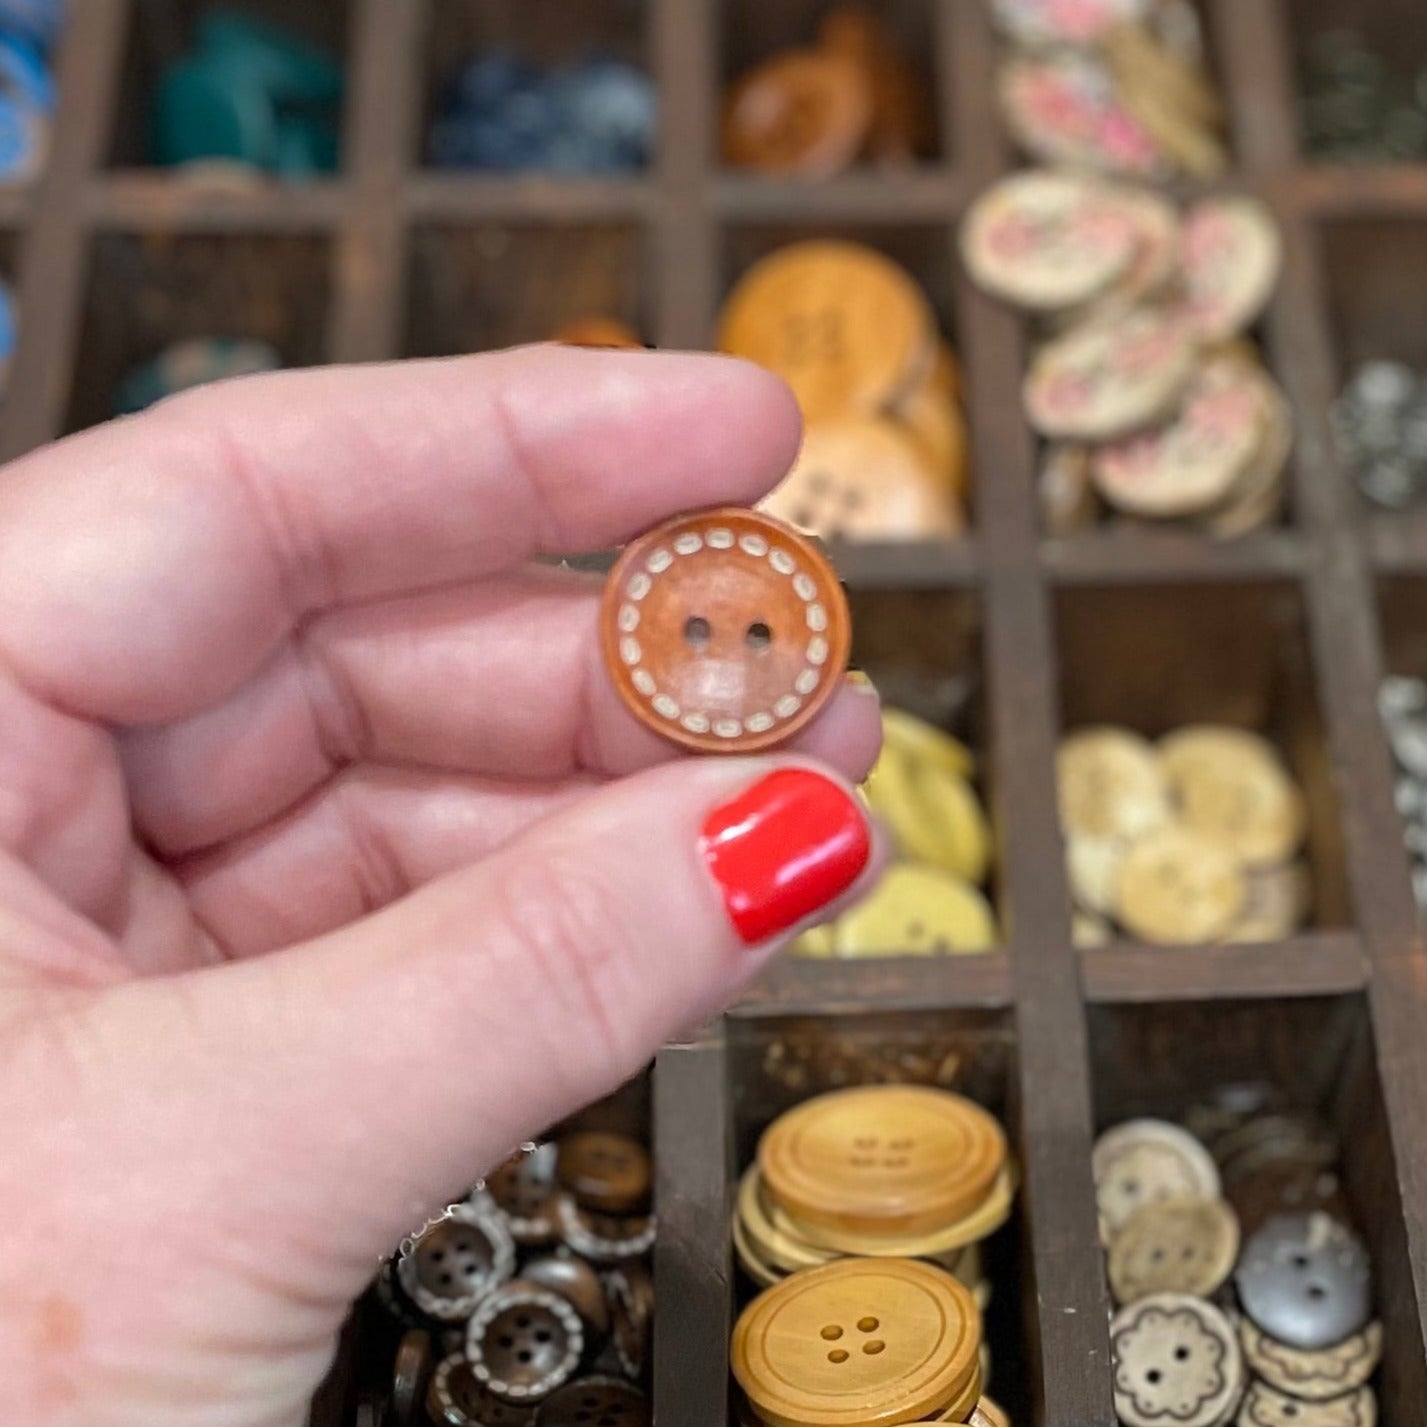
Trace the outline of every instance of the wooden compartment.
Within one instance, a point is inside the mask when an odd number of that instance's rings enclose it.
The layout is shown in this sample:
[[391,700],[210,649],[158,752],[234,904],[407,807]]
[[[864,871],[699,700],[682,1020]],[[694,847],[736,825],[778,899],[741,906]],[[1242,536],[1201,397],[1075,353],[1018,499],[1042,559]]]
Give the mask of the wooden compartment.
[[1384,1324],[1385,1351],[1378,1381],[1381,1421],[1419,1422],[1427,1398],[1427,1372],[1406,1261],[1404,1213],[1369,1019],[1360,997],[1225,1001],[1093,1008],[1090,1019],[1097,1130],[1139,1115],[1178,1120],[1189,1108],[1233,1087],[1266,1086],[1286,1108],[1317,1113],[1335,1130],[1341,1141],[1343,1186],[1374,1263],[1376,1308]]
[[1337,799],[1298,591],[1284,584],[1222,584],[1206,587],[1073,588],[1058,595],[1063,730],[1067,732],[1086,724],[1118,722],[1153,739],[1187,724],[1210,722],[1244,727],[1264,734],[1275,744],[1306,797],[1309,809],[1308,859],[1313,883],[1311,926],[1337,928],[1351,921]]
[[287,366],[313,365],[325,360],[329,270],[327,240],[316,236],[189,235],[181,237],[104,233],[94,238],[80,340],[84,360],[76,367],[66,415],[66,430],[76,430],[109,418],[115,386],[130,369],[179,339],[214,336],[262,339],[277,348]]
[[[108,134],[107,163],[119,167],[151,166],[152,90],[168,66],[191,50],[195,20],[206,11],[217,8],[210,0],[145,0],[134,5],[124,38],[118,100]],[[341,62],[348,56],[353,24],[354,0],[312,0],[296,5],[278,0],[229,0],[226,7],[281,26],[300,37],[329,50]]]
[[563,323],[589,315],[619,317],[642,335],[650,330],[649,314],[643,290],[643,246],[639,229],[629,226],[486,224],[474,225],[426,225],[414,231],[411,246],[406,355],[433,356],[498,348],[525,342],[548,340]]

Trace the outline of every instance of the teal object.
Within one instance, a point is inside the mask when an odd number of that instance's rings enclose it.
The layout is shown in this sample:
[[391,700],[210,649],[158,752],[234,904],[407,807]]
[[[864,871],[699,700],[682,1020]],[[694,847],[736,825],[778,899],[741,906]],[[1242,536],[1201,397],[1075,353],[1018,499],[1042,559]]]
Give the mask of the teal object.
[[154,154],[157,162],[168,165],[218,158],[243,161],[266,169],[274,166],[278,149],[276,112],[270,98],[245,72],[191,55],[168,68],[155,95]]
[[200,337],[173,343],[155,356],[130,370],[116,388],[112,402],[113,414],[117,416],[134,414],[175,393],[222,379],[276,369],[282,366],[281,355],[269,344],[260,340],[229,337]]
[[322,48],[304,41],[281,27],[233,10],[213,10],[200,17],[197,28],[197,52],[212,59],[237,63],[277,101],[295,101],[313,105],[332,104],[340,101],[344,81],[340,64]]

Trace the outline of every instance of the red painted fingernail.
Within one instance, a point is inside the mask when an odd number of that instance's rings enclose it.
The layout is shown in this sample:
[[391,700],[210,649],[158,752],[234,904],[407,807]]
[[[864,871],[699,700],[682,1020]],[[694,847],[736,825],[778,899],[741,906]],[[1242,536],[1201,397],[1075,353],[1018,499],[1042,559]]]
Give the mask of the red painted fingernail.
[[752,946],[788,929],[832,902],[853,883],[867,864],[872,846],[868,823],[858,802],[827,777],[799,768],[773,772],[710,814],[703,825],[700,849],[722,890],[727,912],[743,942]]

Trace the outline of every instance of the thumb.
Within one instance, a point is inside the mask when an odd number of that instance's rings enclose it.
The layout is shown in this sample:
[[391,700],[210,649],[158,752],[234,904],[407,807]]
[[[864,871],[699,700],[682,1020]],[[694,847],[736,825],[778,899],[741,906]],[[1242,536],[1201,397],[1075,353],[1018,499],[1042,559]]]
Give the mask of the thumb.
[[359,923],[286,952],[184,976],[183,1021],[204,1045],[201,1080],[165,1089],[163,1118],[181,1129],[183,1159],[226,1196],[238,1185],[261,1220],[364,1270],[435,1203],[461,1191],[516,1145],[634,1074],[667,1036],[710,1015],[735,995],[785,939],[873,876],[874,842],[862,805],[846,785],[812,766],[767,760],[684,760],[611,785],[535,827],[486,862],[446,877]]

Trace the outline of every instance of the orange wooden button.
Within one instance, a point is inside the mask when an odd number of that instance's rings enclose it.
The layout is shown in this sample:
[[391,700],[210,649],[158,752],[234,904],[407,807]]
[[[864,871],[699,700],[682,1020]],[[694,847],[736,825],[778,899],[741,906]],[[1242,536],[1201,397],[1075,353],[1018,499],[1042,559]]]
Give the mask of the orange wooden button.
[[742,753],[769,747],[788,739],[812,719],[840,685],[850,652],[851,630],[847,601],[833,568],[810,541],[776,520],[747,509],[724,507],[677,516],[628,545],[607,578],[601,613],[601,640],[606,667],[623,702],[642,723],[671,740],[699,751]]
[[740,1316],[731,1343],[732,1370],[758,1417],[772,1427],[887,1427],[920,1420],[964,1394],[977,1375],[981,1332],[980,1313],[970,1292],[943,1270],[912,1260],[846,1259],[795,1275],[761,1294]]
[[974,1102],[950,1092],[911,1086],[869,1086],[827,1093],[807,1101],[781,1116],[766,1130],[758,1146],[757,1163],[768,1193],[796,1219],[861,1232],[900,1234],[932,1233],[968,1215],[987,1198],[1006,1161],[1006,1139],[997,1120]]
[[552,340],[567,345],[595,348],[619,348],[644,349],[644,344],[634,330],[620,319],[601,315],[588,315],[568,320],[553,335]]

